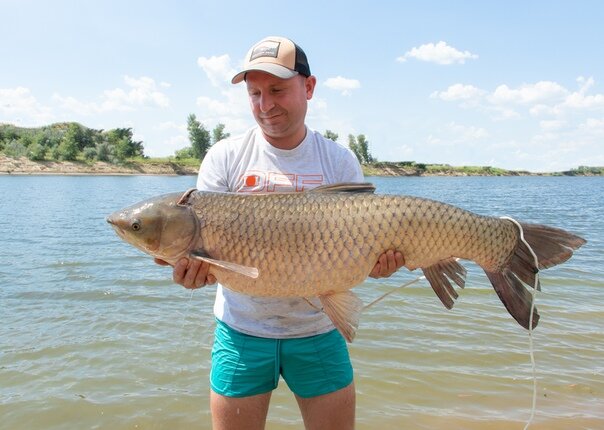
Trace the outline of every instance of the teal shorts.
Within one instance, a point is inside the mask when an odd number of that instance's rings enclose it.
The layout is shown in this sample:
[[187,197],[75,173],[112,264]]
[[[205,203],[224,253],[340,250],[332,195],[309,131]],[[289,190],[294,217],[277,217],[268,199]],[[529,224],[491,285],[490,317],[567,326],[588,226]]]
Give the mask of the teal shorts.
[[324,334],[301,338],[287,339],[277,339],[254,337],[237,331],[217,319],[214,344],[212,351],[212,364],[210,376],[211,387],[213,391],[224,396],[235,397],[245,397],[268,392],[276,389],[281,374],[291,390],[297,395],[304,398],[318,396],[336,391],[349,385],[353,379],[353,372],[347,347],[344,339],[336,329]]

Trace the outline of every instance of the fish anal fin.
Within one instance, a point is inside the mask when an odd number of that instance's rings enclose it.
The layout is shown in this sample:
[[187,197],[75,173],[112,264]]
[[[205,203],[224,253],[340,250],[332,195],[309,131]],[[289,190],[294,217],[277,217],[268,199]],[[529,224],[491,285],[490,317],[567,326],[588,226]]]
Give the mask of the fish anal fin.
[[319,192],[340,192],[363,193],[375,193],[375,186],[371,183],[361,183],[345,182],[343,183],[337,183],[324,185],[314,188],[309,191],[314,193]]
[[362,301],[351,291],[346,291],[319,296],[323,309],[335,326],[342,335],[348,342],[352,342],[356,334],[359,322],[359,317],[363,307]]
[[191,251],[191,257],[199,260],[204,261],[210,264],[242,275],[248,277],[255,279],[259,276],[259,272],[257,268],[253,267],[244,266],[239,264],[226,261],[218,260],[208,257],[206,253],[201,251]]
[[455,299],[457,299],[458,295],[451,283],[450,280],[463,289],[465,285],[466,269],[453,258],[449,258],[438,262],[426,268],[422,269],[425,276],[436,294],[447,309],[452,309]]

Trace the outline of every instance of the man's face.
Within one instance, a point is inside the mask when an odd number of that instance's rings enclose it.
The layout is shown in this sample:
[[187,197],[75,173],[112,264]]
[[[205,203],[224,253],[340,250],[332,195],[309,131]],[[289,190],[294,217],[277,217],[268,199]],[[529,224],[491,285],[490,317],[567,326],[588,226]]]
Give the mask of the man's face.
[[251,71],[246,74],[246,81],[252,113],[268,141],[277,146],[281,143],[286,143],[287,147],[301,135],[295,146],[304,138],[305,132],[304,122],[307,109],[307,103],[312,97],[316,81],[315,76],[307,77],[299,75],[289,79],[281,79],[265,72]]

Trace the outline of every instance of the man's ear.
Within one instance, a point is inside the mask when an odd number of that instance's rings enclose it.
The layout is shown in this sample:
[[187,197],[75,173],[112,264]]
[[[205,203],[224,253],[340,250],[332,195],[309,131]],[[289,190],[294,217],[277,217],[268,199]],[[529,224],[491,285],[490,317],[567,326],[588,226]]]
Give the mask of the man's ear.
[[315,87],[317,82],[315,76],[311,75],[312,76],[306,77],[305,82],[306,96],[307,100],[311,100],[313,96]]

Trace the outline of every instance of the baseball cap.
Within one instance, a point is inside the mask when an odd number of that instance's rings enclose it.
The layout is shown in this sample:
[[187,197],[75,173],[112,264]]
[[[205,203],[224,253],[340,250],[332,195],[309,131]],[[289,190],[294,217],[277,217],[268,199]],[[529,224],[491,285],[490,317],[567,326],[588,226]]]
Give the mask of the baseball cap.
[[288,79],[299,74],[306,76],[310,76],[311,74],[306,55],[302,49],[291,40],[283,37],[271,36],[264,39],[254,45],[248,52],[245,58],[245,62],[242,70],[233,77],[231,83],[236,84],[243,81],[247,72],[255,70],[266,72],[283,79]]

